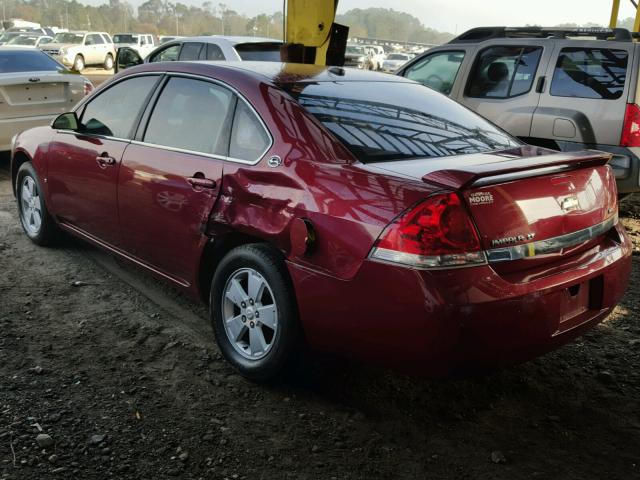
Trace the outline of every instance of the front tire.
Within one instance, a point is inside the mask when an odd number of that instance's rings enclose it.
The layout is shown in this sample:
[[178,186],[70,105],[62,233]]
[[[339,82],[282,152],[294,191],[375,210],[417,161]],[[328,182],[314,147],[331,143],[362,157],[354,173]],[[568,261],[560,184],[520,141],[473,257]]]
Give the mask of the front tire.
[[60,231],[55,221],[49,213],[45,202],[44,195],[42,195],[41,183],[35,170],[30,162],[25,162],[20,167],[17,174],[16,183],[16,189],[19,215],[22,227],[27,236],[35,243],[42,246],[47,246],[55,244],[60,239]]
[[114,62],[113,58],[111,54],[107,54],[103,66],[105,70],[109,71],[113,69]]
[[73,70],[80,73],[83,69],[84,69],[85,65],[84,57],[81,55],[76,55],[73,65]]
[[216,270],[211,286],[210,299],[210,316],[216,340],[224,356],[244,377],[257,382],[265,382],[273,380],[284,372],[301,347],[302,339],[294,293],[284,261],[271,247],[260,244],[250,244],[235,248],[225,256]]

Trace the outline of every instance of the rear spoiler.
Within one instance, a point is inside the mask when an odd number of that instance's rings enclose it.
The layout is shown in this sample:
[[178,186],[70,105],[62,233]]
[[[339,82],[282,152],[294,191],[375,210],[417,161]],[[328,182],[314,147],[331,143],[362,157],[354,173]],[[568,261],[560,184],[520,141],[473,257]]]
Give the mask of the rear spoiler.
[[561,152],[528,145],[491,154],[504,157],[504,160],[478,165],[469,166],[469,170],[463,169],[443,170],[432,172],[422,177],[423,182],[431,183],[441,187],[457,190],[464,189],[473,185],[478,186],[505,182],[517,179],[554,173],[562,171],[605,165],[612,158],[612,154],[600,151],[590,150],[571,152]]

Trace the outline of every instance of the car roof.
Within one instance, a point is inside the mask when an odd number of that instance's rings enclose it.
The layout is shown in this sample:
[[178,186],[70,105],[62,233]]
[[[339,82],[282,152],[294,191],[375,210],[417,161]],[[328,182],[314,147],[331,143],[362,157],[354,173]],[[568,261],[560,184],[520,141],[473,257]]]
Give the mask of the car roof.
[[216,61],[192,61],[188,62],[174,61],[168,62],[147,63],[126,70],[124,75],[145,72],[165,72],[207,74],[215,75],[222,73],[239,75],[257,82],[268,83],[283,87],[296,83],[345,82],[365,81],[369,82],[416,83],[411,80],[398,76],[379,72],[367,71],[351,68],[305,64],[255,61],[220,62]]
[[210,43],[214,43],[218,41],[224,41],[233,45],[243,43],[263,43],[265,42],[282,43],[281,40],[263,37],[243,36],[234,36],[212,35],[205,36],[180,37],[175,41],[189,41]]

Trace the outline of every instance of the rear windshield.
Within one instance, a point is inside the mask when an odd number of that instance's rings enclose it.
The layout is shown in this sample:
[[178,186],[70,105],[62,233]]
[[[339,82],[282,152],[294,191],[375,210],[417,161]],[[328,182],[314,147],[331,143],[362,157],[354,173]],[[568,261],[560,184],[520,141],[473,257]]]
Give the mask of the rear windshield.
[[125,34],[117,34],[113,36],[113,43],[124,44],[133,43],[131,44],[136,44],[138,41],[138,37],[137,35]]
[[387,57],[388,60],[408,60],[408,56],[401,54],[389,54]]
[[445,96],[419,84],[383,82],[323,82],[312,84],[294,84],[289,91],[301,104],[333,133],[362,162],[388,161],[478,153],[505,149],[520,145],[518,141],[486,120]]
[[247,43],[243,44],[235,44],[235,49],[243,61],[260,61],[279,62],[281,61],[280,48],[280,44],[276,43]]
[[63,66],[43,52],[39,50],[24,49],[20,51],[0,51],[0,73],[28,72],[47,71],[54,71],[61,72],[66,70]]

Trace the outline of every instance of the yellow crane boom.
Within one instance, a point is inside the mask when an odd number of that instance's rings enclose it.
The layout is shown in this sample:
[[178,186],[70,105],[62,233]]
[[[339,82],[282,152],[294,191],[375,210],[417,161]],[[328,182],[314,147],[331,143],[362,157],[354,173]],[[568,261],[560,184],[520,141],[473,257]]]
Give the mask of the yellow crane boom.
[[[620,0],[613,0],[612,9],[609,25],[612,29],[617,27],[620,5]],[[636,1],[634,0],[630,0],[636,9],[636,14],[634,23],[633,32],[640,32],[640,10]]]

